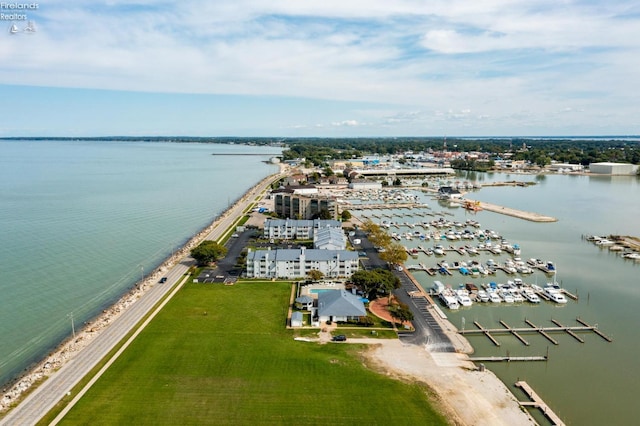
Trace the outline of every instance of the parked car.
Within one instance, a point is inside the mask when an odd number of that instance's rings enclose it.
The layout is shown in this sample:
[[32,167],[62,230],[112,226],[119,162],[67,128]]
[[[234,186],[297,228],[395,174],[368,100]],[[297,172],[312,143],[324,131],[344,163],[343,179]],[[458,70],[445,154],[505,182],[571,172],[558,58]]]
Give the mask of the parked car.
[[332,341],[337,342],[342,342],[347,340],[346,336],[344,335],[337,335],[332,337]]

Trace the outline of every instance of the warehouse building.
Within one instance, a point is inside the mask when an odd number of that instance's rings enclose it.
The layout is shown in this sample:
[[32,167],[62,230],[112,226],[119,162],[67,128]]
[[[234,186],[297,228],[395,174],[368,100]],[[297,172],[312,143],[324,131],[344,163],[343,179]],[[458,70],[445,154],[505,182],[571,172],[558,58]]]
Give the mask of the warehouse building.
[[592,174],[611,175],[631,175],[636,174],[639,166],[627,163],[600,162],[602,163],[591,163],[589,166],[589,170]]

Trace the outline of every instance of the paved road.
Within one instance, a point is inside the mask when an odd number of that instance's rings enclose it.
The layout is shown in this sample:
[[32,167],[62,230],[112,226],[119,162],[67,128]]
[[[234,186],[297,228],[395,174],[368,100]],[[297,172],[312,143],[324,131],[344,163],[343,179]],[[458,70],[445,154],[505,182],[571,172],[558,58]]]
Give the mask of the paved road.
[[[0,425],[34,425],[53,408],[55,404],[77,384],[126,335],[169,291],[180,279],[194,262],[192,258],[185,258],[169,271],[166,275],[168,279],[165,284],[157,284],[148,290],[85,348],[59,370],[51,376],[0,421]],[[219,239],[238,217],[274,179],[270,178],[263,181],[251,190],[223,216],[218,224],[205,239]]]
[[[423,297],[410,297],[409,293],[418,291],[418,289],[404,271],[394,271],[394,274],[400,279],[402,287],[394,291],[394,295],[402,302],[408,305],[414,315],[413,325],[415,330],[414,332],[399,332],[399,338],[405,343],[417,345],[429,345],[429,349],[433,352],[455,352],[455,348],[451,341],[442,328],[439,322],[434,317],[435,313],[428,300]],[[362,260],[365,269],[370,270],[374,268],[387,268],[386,263],[379,258],[377,251],[367,238],[365,233],[359,229],[351,239],[360,239],[362,243],[356,248],[365,253],[367,257]]]

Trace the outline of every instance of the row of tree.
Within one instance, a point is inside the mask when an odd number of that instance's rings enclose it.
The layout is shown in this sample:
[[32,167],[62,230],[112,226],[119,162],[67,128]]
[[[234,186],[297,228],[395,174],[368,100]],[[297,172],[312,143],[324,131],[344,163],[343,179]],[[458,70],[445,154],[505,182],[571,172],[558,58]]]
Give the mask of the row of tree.
[[391,236],[379,225],[368,219],[362,223],[361,229],[368,234],[369,241],[378,249],[380,259],[388,263],[392,266],[401,265],[407,260],[408,256],[404,247],[400,244],[392,240]]
[[[632,140],[606,139],[532,139],[520,138],[470,139],[459,139],[445,138],[375,138],[339,139],[301,138],[282,141],[288,148],[283,153],[284,159],[306,158],[308,165],[325,166],[329,160],[358,158],[368,154],[397,154],[409,151],[426,152],[447,149],[451,151],[468,152],[472,151],[490,153],[496,157],[504,157],[504,153],[511,153],[514,160],[526,160],[541,166],[548,164],[553,160],[561,162],[585,164],[607,161],[640,164],[640,141]],[[468,164],[463,168],[470,169]]]

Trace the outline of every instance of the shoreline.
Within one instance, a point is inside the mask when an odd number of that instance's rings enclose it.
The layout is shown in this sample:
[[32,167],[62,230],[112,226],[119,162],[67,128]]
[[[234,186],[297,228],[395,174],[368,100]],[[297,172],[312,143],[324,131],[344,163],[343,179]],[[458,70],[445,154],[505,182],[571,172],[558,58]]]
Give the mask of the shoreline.
[[27,367],[23,373],[3,384],[0,400],[0,419],[19,403],[24,396],[70,361],[87,346],[145,293],[156,284],[158,280],[164,273],[172,268],[189,255],[190,250],[209,236],[225,218],[258,187],[282,174],[284,169],[281,164],[279,172],[269,174],[244,192],[227,208],[212,219],[212,221],[193,236],[171,255],[163,260],[142,280],[137,281],[128,289],[112,304],[83,324],[82,328],[76,331],[76,337],[68,336],[38,361]]

